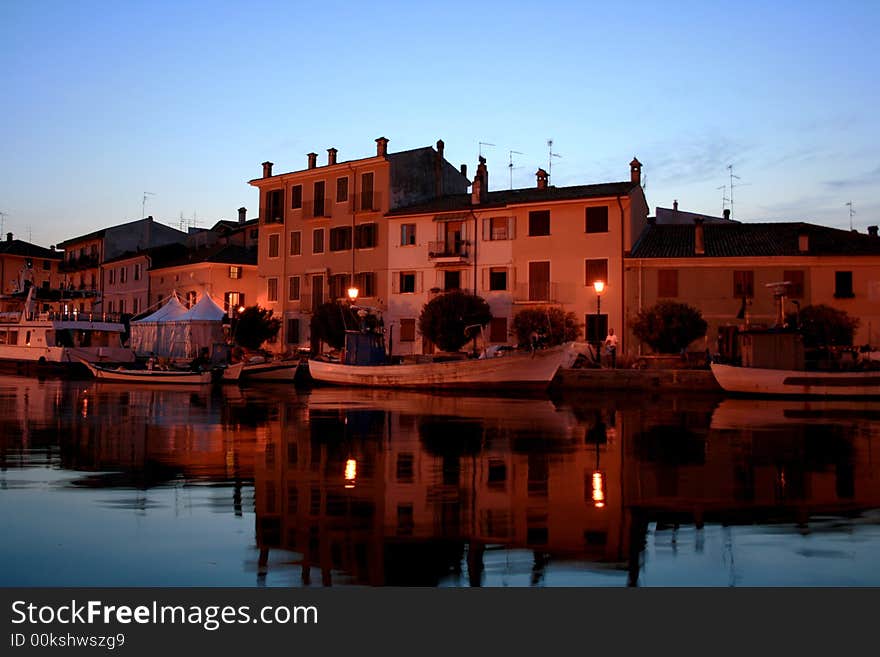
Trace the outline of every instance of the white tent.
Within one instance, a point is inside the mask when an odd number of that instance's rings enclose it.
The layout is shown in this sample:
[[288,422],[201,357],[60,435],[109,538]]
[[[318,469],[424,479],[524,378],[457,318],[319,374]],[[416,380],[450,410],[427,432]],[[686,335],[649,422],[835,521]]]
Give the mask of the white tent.
[[131,347],[139,357],[153,354],[159,357],[178,358],[194,358],[203,347],[211,348],[214,344],[223,341],[222,320],[226,313],[206,294],[188,311],[174,294],[162,307],[149,316],[131,322]]

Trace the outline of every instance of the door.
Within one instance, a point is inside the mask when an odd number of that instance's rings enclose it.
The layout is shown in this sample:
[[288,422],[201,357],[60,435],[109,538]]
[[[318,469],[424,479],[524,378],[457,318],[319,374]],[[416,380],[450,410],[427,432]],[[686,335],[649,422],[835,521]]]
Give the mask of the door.
[[529,301],[550,301],[550,261],[529,262]]
[[461,251],[464,235],[463,222],[459,221],[445,223],[445,253],[449,255],[458,255]]

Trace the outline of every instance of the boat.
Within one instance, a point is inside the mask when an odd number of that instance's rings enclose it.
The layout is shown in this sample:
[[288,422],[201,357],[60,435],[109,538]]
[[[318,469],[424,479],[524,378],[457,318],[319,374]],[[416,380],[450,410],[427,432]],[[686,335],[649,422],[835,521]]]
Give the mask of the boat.
[[31,287],[25,300],[6,297],[3,301],[17,301],[20,308],[0,312],[0,364],[21,374],[44,373],[85,373],[82,369],[81,362],[100,363],[132,363],[135,359],[135,353],[122,345],[122,337],[126,329],[123,323],[110,320],[104,315],[76,311],[37,311],[36,287]]
[[224,381],[237,380],[244,382],[260,382],[264,381],[283,382],[293,382],[300,364],[299,359],[267,360],[261,357],[256,357],[249,360],[240,362],[230,366],[225,370],[222,377]]
[[81,361],[98,381],[105,382],[136,384],[146,383],[151,384],[176,385],[185,384],[211,384],[214,375],[212,371],[195,371],[152,369],[136,369],[124,367],[107,367],[86,361]]
[[570,366],[578,355],[572,343],[533,351],[504,353],[498,356],[473,359],[461,358],[439,362],[420,362],[409,364],[386,364],[384,345],[381,333],[348,331],[346,335],[344,358],[339,363],[317,358],[308,361],[310,376],[317,382],[338,385],[401,388],[475,388],[490,386],[494,389],[502,388],[548,387],[560,367]]

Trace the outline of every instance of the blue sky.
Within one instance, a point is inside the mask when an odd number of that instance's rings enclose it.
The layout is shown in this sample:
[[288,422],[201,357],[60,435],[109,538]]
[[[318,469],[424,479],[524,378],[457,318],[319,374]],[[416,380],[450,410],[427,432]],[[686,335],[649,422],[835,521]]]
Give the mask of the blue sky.
[[547,139],[554,140],[553,185],[627,180],[633,155],[643,162],[650,209],[679,200],[681,209],[720,215],[729,164],[738,176],[733,215],[743,221],[802,220],[849,228],[848,201],[854,202],[856,229],[880,222],[879,88],[872,48],[880,25],[879,2],[600,3],[576,2],[315,3],[295,2],[4,2],[0,3],[0,66],[4,89],[0,127],[0,203],[5,230],[44,245],[141,216],[144,191],[151,192],[145,212],[170,225],[210,225],[244,205],[256,217],[259,197],[246,180],[260,176],[262,160],[273,160],[276,172],[305,168],[307,152],[316,151],[322,164],[328,147],[338,147],[340,161],[373,154],[375,137],[388,136],[392,151],[430,145],[443,138],[449,161],[475,168],[480,141],[488,161],[491,190],[510,187],[509,151],[514,150],[513,186],[533,186],[535,169],[548,165]]

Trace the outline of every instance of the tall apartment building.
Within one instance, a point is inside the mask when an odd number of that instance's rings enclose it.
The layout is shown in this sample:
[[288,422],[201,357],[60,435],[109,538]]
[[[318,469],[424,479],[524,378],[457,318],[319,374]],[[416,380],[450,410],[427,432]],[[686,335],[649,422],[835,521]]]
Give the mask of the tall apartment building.
[[336,148],[329,148],[326,164],[318,167],[317,153],[308,153],[306,169],[273,175],[273,162],[263,162],[263,177],[249,181],[260,193],[260,220],[258,270],[265,283],[262,291],[255,301],[283,320],[278,348],[283,350],[310,343],[309,323],[313,309],[325,302],[344,298],[352,284],[359,290],[358,303],[386,311],[388,302],[388,235],[385,214],[402,207],[426,202],[451,194],[466,194],[469,183],[465,173],[446,161],[443,154],[444,144],[393,153],[388,152],[388,138],[376,138],[376,154],[370,157],[339,162]]

